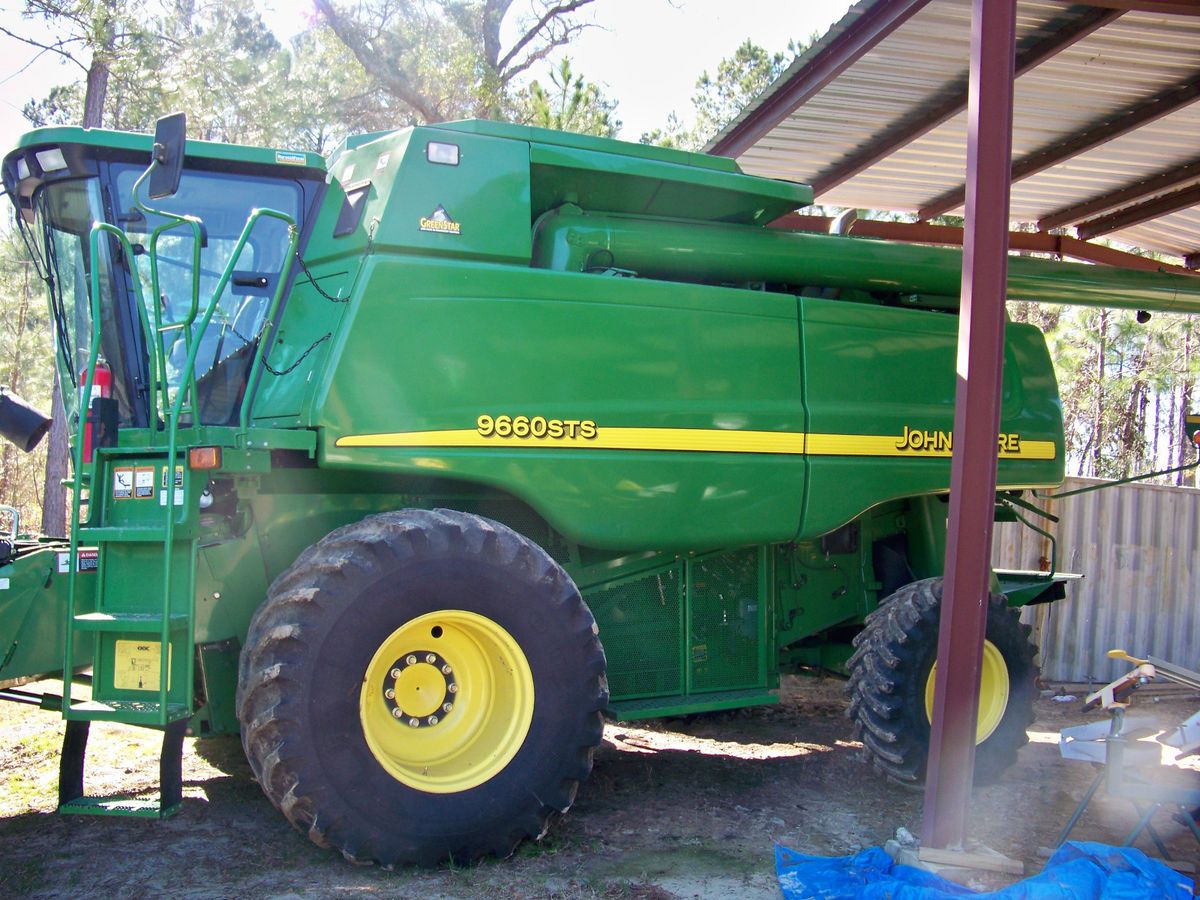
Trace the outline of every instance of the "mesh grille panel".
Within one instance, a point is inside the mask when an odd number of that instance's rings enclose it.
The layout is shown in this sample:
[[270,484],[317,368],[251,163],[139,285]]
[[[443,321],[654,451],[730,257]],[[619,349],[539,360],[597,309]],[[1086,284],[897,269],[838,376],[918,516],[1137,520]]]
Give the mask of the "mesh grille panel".
[[682,692],[680,649],[681,625],[681,568],[676,566],[659,573],[636,577],[587,592],[586,599],[600,627],[600,638],[607,658],[609,686],[613,701],[634,697],[677,695]]
[[689,562],[689,578],[691,593],[691,622],[690,647],[693,690],[698,691],[725,690],[759,685],[760,627],[758,550],[752,548]]

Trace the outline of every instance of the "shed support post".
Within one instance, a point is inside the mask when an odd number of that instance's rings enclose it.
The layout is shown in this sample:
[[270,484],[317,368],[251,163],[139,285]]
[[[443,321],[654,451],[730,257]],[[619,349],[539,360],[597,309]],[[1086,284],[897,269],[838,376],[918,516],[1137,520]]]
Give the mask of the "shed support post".
[[975,754],[975,737],[983,643],[986,631],[1004,341],[1015,38],[1015,0],[973,0],[971,48],[966,208],[961,306],[957,358],[957,380],[945,586],[939,633],[936,683],[922,833],[923,846],[956,849],[964,847]]

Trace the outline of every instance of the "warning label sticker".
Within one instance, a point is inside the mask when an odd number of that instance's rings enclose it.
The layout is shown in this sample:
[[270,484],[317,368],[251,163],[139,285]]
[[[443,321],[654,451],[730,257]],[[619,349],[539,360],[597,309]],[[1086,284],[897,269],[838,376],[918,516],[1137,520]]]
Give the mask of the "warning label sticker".
[[[183,488],[184,472],[182,466],[176,466],[174,473],[174,494],[173,505],[180,506],[184,504],[184,493]],[[163,467],[161,471],[161,485],[162,491],[159,497],[159,502],[161,506],[167,506],[167,499],[171,492],[168,490],[167,477],[168,467]]]
[[117,468],[113,470],[113,488],[112,495],[114,499],[128,499],[133,497],[133,492],[134,472],[133,468]]
[[[98,549],[83,549],[78,551],[77,562],[77,572],[95,572],[98,568]],[[58,552],[57,557],[57,571],[61,574],[69,573],[69,552]]]
[[154,477],[154,467],[140,467],[135,469],[134,476],[134,496],[138,499],[146,499],[153,498],[155,494]]
[[[119,640],[115,642],[115,659],[113,679],[114,689],[158,691],[160,683],[161,643],[156,641]],[[168,689],[171,683],[168,674]],[[168,665],[171,660],[168,654]]]

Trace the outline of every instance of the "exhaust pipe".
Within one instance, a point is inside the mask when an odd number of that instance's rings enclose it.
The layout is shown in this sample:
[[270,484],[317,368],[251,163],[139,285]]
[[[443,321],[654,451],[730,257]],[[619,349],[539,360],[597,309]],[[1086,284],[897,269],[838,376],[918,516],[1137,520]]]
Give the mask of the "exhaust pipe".
[[31,452],[43,438],[50,426],[51,419],[5,388],[0,385],[0,434],[25,452]]

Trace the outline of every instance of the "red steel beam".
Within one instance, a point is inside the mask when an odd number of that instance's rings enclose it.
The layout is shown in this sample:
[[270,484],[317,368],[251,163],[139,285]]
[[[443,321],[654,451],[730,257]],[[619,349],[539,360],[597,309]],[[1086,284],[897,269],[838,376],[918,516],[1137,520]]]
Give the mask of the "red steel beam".
[[[1011,231],[1009,235],[1009,250],[1042,253],[1122,268],[1197,276],[1196,270],[1200,255],[1191,266],[1177,266],[1103,245],[1089,243],[1070,236],[1033,232]],[[860,219],[854,222],[846,233],[851,237],[873,238],[910,243],[961,246],[964,240],[964,229],[920,222],[915,223]],[[828,233],[835,218],[790,213],[772,222],[769,227],[797,231]]]
[[1091,217],[1095,217],[1159,194],[1167,190],[1178,189],[1200,183],[1200,157],[1188,163],[1106,194],[1095,197],[1081,203],[1059,209],[1038,220],[1038,228],[1043,231],[1083,221]]
[[[1167,15],[1200,16],[1200,5],[1194,0],[1086,0],[1088,5],[1128,11]],[[1075,4],[1080,0],[1057,0],[1055,2]]]
[[980,675],[988,607],[992,524],[994,514],[1004,341],[1013,100],[1016,0],[973,0],[967,161],[968,181],[957,365],[957,377],[947,549],[921,844],[939,849],[964,847],[973,775]]
[[764,102],[714,143],[708,153],[738,158],[784,119],[813,96],[928,3],[930,0],[881,0],[865,12],[817,54],[815,58],[792,76]]
[[1189,188],[1177,191],[1080,223],[1077,227],[1078,236],[1084,240],[1116,231],[1195,206],[1200,205],[1200,184]]
[[[1193,74],[1187,79],[1147,99],[1134,104],[1122,111],[1106,115],[1078,132],[1026,156],[1014,163],[1010,179],[1015,182],[1029,177],[1188,106],[1200,99],[1200,74]],[[925,219],[944,214],[962,205],[966,188],[961,185],[942,194],[918,210],[918,218]]]
[[[816,197],[827,192],[934,129],[965,110],[968,99],[966,79],[950,88],[950,94],[916,119],[904,120],[885,130],[875,139],[834,166],[814,178],[812,184]],[[1015,64],[1015,75],[1024,74],[1090,34],[1119,18],[1124,12],[1107,10],[1089,10],[1058,17],[1043,29],[1047,36],[1037,38],[1021,49]]]
[[1063,256],[1118,267],[1187,275],[1197,277],[1198,273],[1193,268],[1183,267],[1169,264],[1150,258],[1066,236],[1054,236],[1061,246],[1058,252]]

